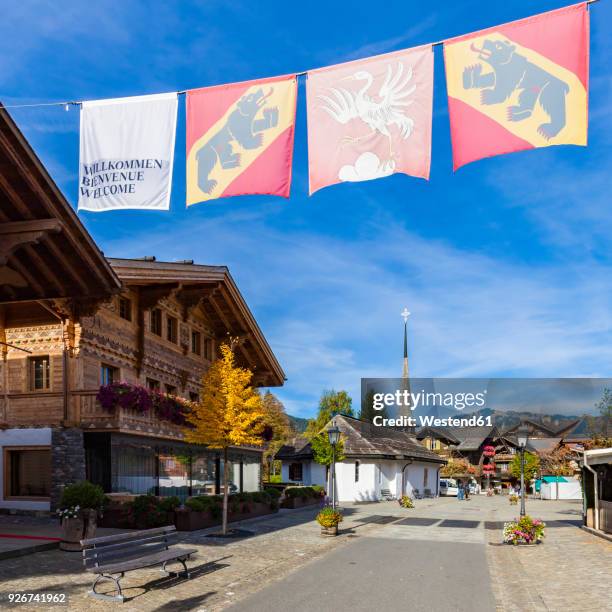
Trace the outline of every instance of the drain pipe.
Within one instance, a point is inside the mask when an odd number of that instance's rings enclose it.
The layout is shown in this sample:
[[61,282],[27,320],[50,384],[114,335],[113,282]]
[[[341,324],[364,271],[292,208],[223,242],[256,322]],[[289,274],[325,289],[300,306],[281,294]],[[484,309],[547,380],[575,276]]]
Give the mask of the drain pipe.
[[589,466],[587,461],[589,456],[585,452],[583,456],[583,461],[584,467],[588,469],[594,476],[594,525],[596,530],[599,530],[599,507],[598,484],[598,474],[596,470]]

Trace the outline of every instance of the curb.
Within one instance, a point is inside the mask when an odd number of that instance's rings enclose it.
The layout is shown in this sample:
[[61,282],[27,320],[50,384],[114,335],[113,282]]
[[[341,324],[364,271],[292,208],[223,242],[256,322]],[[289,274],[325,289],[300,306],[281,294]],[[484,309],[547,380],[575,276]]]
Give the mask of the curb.
[[582,525],[581,528],[582,529],[590,534],[606,540],[610,542],[612,542],[612,535],[608,534],[604,532],[593,529],[593,528]]
[[34,553],[48,550],[59,549],[59,542],[57,541],[36,545],[0,552],[0,560],[19,557],[29,555]]

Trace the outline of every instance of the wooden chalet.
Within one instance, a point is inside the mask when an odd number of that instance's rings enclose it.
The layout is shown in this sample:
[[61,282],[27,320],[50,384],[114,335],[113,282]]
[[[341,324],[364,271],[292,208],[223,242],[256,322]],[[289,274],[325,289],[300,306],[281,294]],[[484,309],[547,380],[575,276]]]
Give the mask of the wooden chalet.
[[[283,385],[285,375],[226,267],[196,265],[191,262],[158,262],[152,257],[136,260],[105,258],[5,110],[0,108],[0,387],[0,509],[50,510],[57,504],[63,485],[86,478],[101,485],[107,493],[177,495],[219,492],[222,461],[216,452],[183,442],[183,426],[171,407],[197,398],[202,376],[216,357],[219,344],[230,337],[239,339],[237,350],[239,363],[252,369],[257,386]],[[168,402],[165,411],[127,409],[120,404],[103,407],[96,397],[101,387],[110,388],[121,382],[144,388],[153,397],[177,398]],[[257,490],[260,485],[261,450],[237,448],[230,455],[233,490]]]

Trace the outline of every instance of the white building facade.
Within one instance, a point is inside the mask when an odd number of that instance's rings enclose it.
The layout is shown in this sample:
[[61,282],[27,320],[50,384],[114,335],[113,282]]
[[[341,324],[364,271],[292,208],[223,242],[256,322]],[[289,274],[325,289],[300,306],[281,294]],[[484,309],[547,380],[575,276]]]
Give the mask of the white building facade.
[[[336,463],[336,499],[341,502],[379,501],[389,496],[396,498],[406,495],[414,498],[422,495],[438,496],[439,470],[446,461],[422,446],[409,432],[385,427],[377,427],[370,423],[339,414],[334,420],[341,432],[344,449],[344,459]],[[294,444],[283,447],[275,456],[282,461],[282,481],[288,483],[324,486],[330,495],[330,469],[315,462],[307,440],[297,440]]]

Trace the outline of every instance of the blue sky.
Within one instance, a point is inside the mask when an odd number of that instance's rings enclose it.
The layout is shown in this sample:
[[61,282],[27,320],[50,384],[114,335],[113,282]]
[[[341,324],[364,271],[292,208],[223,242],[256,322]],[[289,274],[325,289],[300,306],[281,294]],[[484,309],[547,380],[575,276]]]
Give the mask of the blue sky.
[[[219,200],[186,209],[184,203],[184,104],[180,102],[171,212],[122,211],[80,216],[107,256],[128,257],[153,255],[166,260],[192,258],[200,263],[228,265],[287,374],[286,386],[276,391],[291,415],[312,416],[322,389],[345,388],[358,400],[360,377],[399,376],[401,368],[403,306],[410,309],[410,372],[416,376],[610,376],[612,361],[612,207],[610,199],[612,164],[612,36],[612,3],[605,0],[592,6],[589,148],[556,147],[498,157],[468,165],[453,175],[442,53],[436,48],[432,174],[429,182],[400,175],[368,183],[337,185],[308,198],[304,82],[300,84],[291,200],[254,196]],[[11,0],[3,4],[0,26],[0,98],[5,104],[114,97],[171,91],[299,71],[426,43],[563,6],[561,1],[463,2],[386,2],[377,13],[368,1],[299,3],[115,1],[49,3],[45,1]],[[69,200],[76,206],[78,162],[78,111],[53,108],[11,110],[14,117]]]

